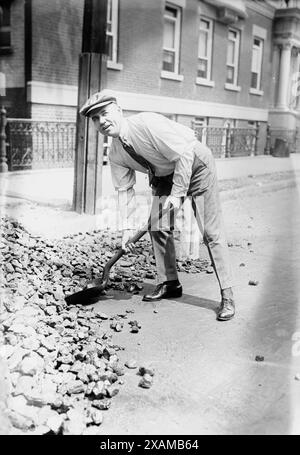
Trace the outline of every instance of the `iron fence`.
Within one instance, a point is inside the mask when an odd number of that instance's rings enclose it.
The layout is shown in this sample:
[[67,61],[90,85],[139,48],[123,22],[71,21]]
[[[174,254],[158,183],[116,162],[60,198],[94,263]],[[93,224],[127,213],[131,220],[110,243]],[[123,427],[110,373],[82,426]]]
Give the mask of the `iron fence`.
[[292,129],[274,128],[268,128],[267,133],[266,147],[265,150],[267,154],[274,154],[275,143],[277,139],[283,139],[287,144],[287,148],[289,153],[300,153],[300,130],[298,129],[290,130]]
[[73,166],[74,161],[76,134],[76,122],[70,122],[38,121],[27,119],[8,119],[6,131],[8,148],[7,153],[9,170],[11,170]]
[[[6,151],[9,170],[62,167],[73,166],[74,162],[76,139],[76,122],[39,121],[28,119],[7,119],[6,132]],[[227,126],[227,127],[200,126],[195,123],[191,124],[197,139],[205,143],[212,151],[215,158],[239,157],[261,154],[273,154],[274,145],[277,138],[283,138],[287,141],[289,152],[300,152],[300,130],[271,129],[268,124],[266,134],[266,140],[258,122],[252,127],[244,128]],[[105,141],[104,165],[106,164],[110,146],[110,141]]]
[[231,126],[223,127],[197,126],[196,124],[192,124],[192,128],[194,129],[197,139],[206,144],[211,150],[215,158],[235,157],[242,156],[249,156],[258,154],[258,149],[259,125],[248,128],[232,127]]

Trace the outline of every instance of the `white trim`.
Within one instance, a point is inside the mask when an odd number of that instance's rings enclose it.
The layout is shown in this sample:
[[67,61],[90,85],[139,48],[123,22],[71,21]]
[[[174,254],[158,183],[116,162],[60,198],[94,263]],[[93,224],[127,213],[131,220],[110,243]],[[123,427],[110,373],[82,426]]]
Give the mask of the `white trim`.
[[247,14],[246,9],[244,2],[244,0],[204,0],[205,2],[219,10],[229,10],[231,15],[232,13],[236,16],[243,19],[247,18]]
[[0,96],[1,96],[5,97],[6,95],[6,74],[2,72],[0,72]]
[[[192,119],[192,124],[194,128],[202,128],[201,132],[199,130],[198,132],[201,142],[207,145],[207,136],[208,118],[206,117],[194,117],[193,121]],[[197,119],[202,119],[200,120],[195,120]]]
[[258,90],[254,88],[250,88],[249,91],[250,94],[256,95],[263,96],[264,92],[263,90]]
[[257,24],[253,24],[253,26],[252,35],[261,39],[265,41],[267,38],[267,31],[266,29],[256,25]]
[[197,77],[196,80],[196,84],[199,85],[211,87],[214,87],[215,86],[215,82],[210,80],[205,79]]
[[291,110],[287,107],[285,107],[281,108],[278,107],[274,108],[270,108],[269,113],[272,114],[287,114],[285,113],[293,114],[298,111],[295,111]]
[[184,76],[176,73],[165,71],[162,70],[161,73],[161,78],[166,79],[178,81],[182,81],[184,80]]
[[[213,25],[214,23],[212,19],[207,18],[204,16],[200,15],[199,19],[198,38],[198,61],[202,59],[202,60],[206,60],[207,64],[207,75],[206,80],[209,81],[211,80],[212,56],[213,34]],[[199,55],[199,51],[200,43],[201,32],[206,33],[207,37],[207,56]],[[206,22],[210,25],[208,29],[202,28],[201,27],[201,21]],[[205,78],[201,78],[199,79],[203,79]]]
[[[117,59],[118,37],[118,15],[119,1],[117,0],[111,0],[111,14],[112,18],[111,23],[111,32],[106,32],[107,36],[110,36],[112,39],[112,58],[111,62],[117,63]],[[108,8],[107,13],[107,21],[108,23],[108,18],[109,12],[110,10]]]
[[40,82],[42,81],[31,81],[27,83],[27,101],[32,103],[47,104],[52,105],[73,106],[77,107],[78,93],[78,87],[76,86],[59,84]]
[[270,19],[274,19],[275,13],[276,8],[270,5],[262,4],[255,3],[253,0],[247,0],[246,3],[246,8],[251,10],[264,16]]
[[[268,109],[253,108],[246,106],[242,106],[210,102],[190,100],[188,99],[135,93],[129,92],[116,91],[117,96],[121,107],[125,110],[141,112],[142,111],[148,111],[179,115],[187,115],[195,117],[204,117],[233,118],[243,120],[268,121]],[[77,86],[53,84],[36,81],[32,81],[28,83],[28,101],[32,103],[49,104],[72,106],[77,107]],[[69,99],[70,103],[66,103],[67,99]]]
[[[179,75],[179,61],[181,42],[181,7],[179,7],[171,1],[172,2],[165,2],[164,17],[163,41],[163,51],[170,52],[174,54],[174,74]],[[174,34],[175,32],[174,41],[174,48],[169,48],[164,46],[165,32],[165,26],[166,22],[174,24]],[[176,17],[172,17],[166,14],[166,8],[168,7],[176,11]],[[164,72],[168,72],[169,71],[161,70]]]
[[243,120],[268,121],[268,109],[253,108],[246,106],[242,106],[218,103],[202,101],[198,101],[180,98],[126,92],[116,91],[117,97],[120,105],[124,110],[141,112],[143,111],[158,112],[162,113],[203,117],[233,118]]
[[[252,73],[257,74],[257,80],[256,87],[250,87],[250,90],[255,89],[256,91],[260,91],[261,87],[261,82],[262,76],[261,78],[263,61],[264,45],[264,39],[261,38],[253,35],[252,40],[252,49],[251,70],[251,85],[252,83]],[[258,71],[253,71],[254,59],[254,50],[257,50],[259,53],[259,64]],[[255,40],[259,42],[259,46],[255,45]]]
[[225,85],[224,86],[226,90],[234,91],[239,92],[241,91],[241,87],[234,84],[229,83],[225,83]]
[[[236,87],[237,85],[239,69],[240,48],[241,32],[240,30],[232,27],[228,27],[227,44],[227,54],[228,52],[228,48],[229,42],[233,42],[234,44],[234,62],[232,63],[227,61],[228,55],[226,57],[226,70],[228,66],[234,69],[234,78],[233,83],[228,83],[224,84],[226,89],[226,84],[229,86]],[[230,38],[229,36],[230,32],[232,32],[236,34],[236,38]]]
[[186,0],[170,0],[170,3],[175,4],[173,5],[183,8],[187,7],[186,6]]
[[108,61],[107,62],[107,68],[109,69],[118,70],[120,70],[118,71],[123,70],[123,64],[121,63],[115,62],[110,60]]

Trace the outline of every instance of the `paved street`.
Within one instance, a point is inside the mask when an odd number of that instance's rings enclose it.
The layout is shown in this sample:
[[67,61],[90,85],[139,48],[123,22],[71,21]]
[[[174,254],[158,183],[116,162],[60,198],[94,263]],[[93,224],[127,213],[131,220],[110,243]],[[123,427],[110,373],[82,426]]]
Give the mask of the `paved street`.
[[[299,186],[277,191],[251,195],[240,200],[229,200],[224,203],[224,208],[229,240],[233,245],[231,249],[236,285],[237,317],[229,322],[217,322],[215,314],[219,299],[217,284],[213,275],[180,275],[184,288],[184,297],[175,301],[164,301],[155,305],[159,313],[154,313],[152,304],[143,303],[140,298],[124,301],[121,295],[98,303],[97,307],[109,314],[114,314],[123,309],[132,307],[136,310],[135,317],[143,324],[138,339],[128,332],[116,334],[116,341],[125,346],[124,359],[135,358],[140,363],[151,361],[156,369],[154,385],[149,391],[137,387],[139,378],[134,371],[127,374],[126,381],[101,427],[101,434],[300,434],[300,382],[293,377],[300,372],[300,359],[297,355],[297,337],[300,338],[299,287],[300,267],[299,263],[300,237]],[[256,287],[248,285],[249,279],[260,281]],[[257,355],[264,357],[264,361],[254,361]]]

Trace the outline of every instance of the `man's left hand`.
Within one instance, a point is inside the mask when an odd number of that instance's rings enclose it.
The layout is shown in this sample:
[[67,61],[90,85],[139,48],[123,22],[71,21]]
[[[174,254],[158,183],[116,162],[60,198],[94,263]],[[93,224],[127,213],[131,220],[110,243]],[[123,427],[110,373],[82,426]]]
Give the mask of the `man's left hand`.
[[179,197],[174,196],[170,195],[171,196],[168,196],[163,206],[163,208],[164,210],[170,208],[174,208],[174,210],[178,210],[180,208],[181,204],[181,198]]

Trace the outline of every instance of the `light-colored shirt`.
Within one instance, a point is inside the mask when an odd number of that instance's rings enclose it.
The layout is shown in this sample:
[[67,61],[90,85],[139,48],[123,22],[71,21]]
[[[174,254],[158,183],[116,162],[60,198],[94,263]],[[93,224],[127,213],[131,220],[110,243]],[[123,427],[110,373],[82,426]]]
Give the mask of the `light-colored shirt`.
[[[171,195],[179,197],[186,196],[190,182],[194,158],[194,154],[193,150],[197,141],[193,130],[181,124],[171,120],[160,114],[143,112],[123,119],[120,135],[120,137],[126,139],[133,147],[136,153],[139,154],[152,164],[156,176],[164,176],[174,173]],[[142,166],[125,151],[118,138],[113,138],[109,157],[113,182],[116,190],[121,191],[129,190],[135,185],[135,171],[147,173],[147,169]]]

